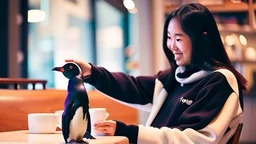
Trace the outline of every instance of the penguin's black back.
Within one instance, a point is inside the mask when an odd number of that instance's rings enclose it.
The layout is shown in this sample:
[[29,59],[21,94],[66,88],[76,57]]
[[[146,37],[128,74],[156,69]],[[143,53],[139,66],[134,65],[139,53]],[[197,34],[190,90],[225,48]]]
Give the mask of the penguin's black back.
[[68,89],[68,94],[65,103],[65,106],[67,102],[66,101],[70,101],[77,102],[81,103],[81,104],[86,111],[89,107],[89,100],[86,89],[84,85],[83,80],[78,76],[74,77],[69,80],[68,88],[67,91]]

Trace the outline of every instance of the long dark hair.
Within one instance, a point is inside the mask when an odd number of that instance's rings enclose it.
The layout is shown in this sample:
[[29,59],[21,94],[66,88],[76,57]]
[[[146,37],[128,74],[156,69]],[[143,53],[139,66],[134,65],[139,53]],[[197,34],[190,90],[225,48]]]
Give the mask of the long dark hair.
[[246,89],[247,80],[233,67],[229,58],[226,52],[223,44],[214,18],[209,10],[204,6],[200,4],[196,3],[189,3],[191,4],[186,4],[172,11],[166,18],[164,26],[163,37],[163,48],[171,66],[173,73],[177,66],[174,57],[173,53],[169,50],[166,43],[167,41],[167,28],[169,23],[172,18],[176,18],[180,23],[182,29],[189,37],[192,43],[191,66],[199,68],[203,70],[214,70],[222,68],[225,68],[229,70],[234,74],[238,81],[239,87],[244,90]]

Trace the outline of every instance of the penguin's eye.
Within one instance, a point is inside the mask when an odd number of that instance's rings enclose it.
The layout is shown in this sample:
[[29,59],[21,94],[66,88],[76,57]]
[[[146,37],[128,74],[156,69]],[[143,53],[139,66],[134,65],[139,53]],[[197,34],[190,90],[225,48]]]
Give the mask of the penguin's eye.
[[69,66],[69,69],[73,69],[73,66]]

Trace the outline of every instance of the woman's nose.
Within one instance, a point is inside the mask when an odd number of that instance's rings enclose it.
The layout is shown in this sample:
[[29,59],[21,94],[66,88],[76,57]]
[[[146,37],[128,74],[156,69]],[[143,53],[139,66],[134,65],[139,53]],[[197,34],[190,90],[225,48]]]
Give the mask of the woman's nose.
[[169,42],[169,49],[172,51],[177,50],[177,47],[175,41],[171,41],[173,42]]

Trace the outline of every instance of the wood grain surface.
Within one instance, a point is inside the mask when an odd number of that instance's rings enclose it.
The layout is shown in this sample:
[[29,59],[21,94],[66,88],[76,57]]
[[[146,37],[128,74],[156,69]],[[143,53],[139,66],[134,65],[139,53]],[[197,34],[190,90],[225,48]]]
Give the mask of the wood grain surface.
[[[64,101],[66,97],[66,90],[45,89],[47,90],[20,90],[0,89],[0,132],[8,131],[21,130],[28,130],[27,117],[28,113],[53,113],[57,110],[63,110],[64,106]],[[97,107],[102,107],[106,108],[110,115],[108,119],[117,120],[124,122],[128,124],[138,124],[138,112],[137,110],[121,104],[111,99],[104,96],[100,93],[93,90],[88,92],[90,103],[90,107],[94,108]]]

